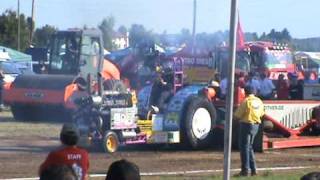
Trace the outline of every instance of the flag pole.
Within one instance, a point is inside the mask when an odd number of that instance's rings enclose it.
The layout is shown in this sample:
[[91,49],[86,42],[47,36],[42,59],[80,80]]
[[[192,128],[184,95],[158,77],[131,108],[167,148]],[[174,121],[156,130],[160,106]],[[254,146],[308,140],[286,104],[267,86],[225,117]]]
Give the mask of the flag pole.
[[193,3],[193,23],[192,38],[192,55],[193,57],[195,53],[194,50],[195,52],[196,38],[196,21],[197,5],[197,0],[194,0]]

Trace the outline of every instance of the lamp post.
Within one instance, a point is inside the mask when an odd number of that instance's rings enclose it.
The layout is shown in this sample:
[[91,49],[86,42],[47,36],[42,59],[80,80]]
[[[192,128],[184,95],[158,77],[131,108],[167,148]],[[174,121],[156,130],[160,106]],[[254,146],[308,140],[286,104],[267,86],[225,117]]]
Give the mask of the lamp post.
[[31,20],[30,31],[29,42],[29,46],[33,45],[32,44],[33,35],[34,23],[35,22],[34,19],[34,10],[35,6],[34,8],[35,0],[32,0],[32,9]]
[[17,11],[18,25],[17,40],[17,48],[19,52],[20,50],[20,0],[17,0]]
[[233,106],[234,88],[234,77],[235,67],[236,45],[236,32],[237,20],[236,16],[237,6],[237,0],[231,0],[230,26],[229,39],[229,47],[230,59],[231,63],[229,64],[228,71],[228,86],[226,110],[226,118],[224,136],[224,180],[229,180],[230,178],[231,153],[232,131]]

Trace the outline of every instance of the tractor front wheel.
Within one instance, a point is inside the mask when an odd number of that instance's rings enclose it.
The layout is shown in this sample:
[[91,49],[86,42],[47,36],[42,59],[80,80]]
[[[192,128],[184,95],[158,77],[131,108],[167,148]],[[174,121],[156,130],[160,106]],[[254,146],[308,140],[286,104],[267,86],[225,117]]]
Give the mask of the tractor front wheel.
[[103,141],[103,145],[104,151],[108,153],[112,153],[116,152],[119,147],[119,141],[118,137],[116,133],[112,131],[107,131],[105,134]]

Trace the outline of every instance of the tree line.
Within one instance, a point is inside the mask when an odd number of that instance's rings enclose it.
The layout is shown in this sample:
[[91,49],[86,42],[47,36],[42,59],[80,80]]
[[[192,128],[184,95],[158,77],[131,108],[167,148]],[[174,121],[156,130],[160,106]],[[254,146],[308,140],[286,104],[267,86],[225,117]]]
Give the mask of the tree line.
[[[115,27],[116,22],[114,16],[110,16],[103,19],[96,28],[100,29],[102,33],[104,42],[104,47],[109,50],[115,50],[116,48],[115,44],[111,41],[115,34],[125,36],[128,31],[130,35],[129,39],[129,43],[131,47],[147,46],[156,43],[165,47],[172,46],[180,46],[183,44],[190,45],[193,39],[190,30],[185,28],[181,29],[180,33],[174,34],[169,34],[165,31],[161,33],[156,33],[151,30],[147,30],[142,24],[133,24],[128,28],[122,25],[117,30]],[[245,33],[245,41],[254,41],[258,40],[273,41],[287,44],[295,50],[310,51],[320,51],[320,38],[298,39],[293,39],[288,30],[285,28],[280,31],[273,29],[268,33],[263,32],[260,36],[256,33]],[[0,45],[10,47],[16,49],[18,48],[18,25],[18,17],[16,12],[12,10],[6,10],[0,17]],[[207,49],[212,49],[214,48],[223,42],[228,42],[229,31],[218,31],[213,33],[198,33],[196,36],[196,47]],[[45,47],[48,45],[50,37],[59,28],[49,25],[34,29],[33,43],[32,45],[36,47]],[[25,14],[20,14],[20,46],[23,52],[29,45],[29,34],[31,30],[31,18],[24,15]],[[88,28],[86,25],[81,28]]]

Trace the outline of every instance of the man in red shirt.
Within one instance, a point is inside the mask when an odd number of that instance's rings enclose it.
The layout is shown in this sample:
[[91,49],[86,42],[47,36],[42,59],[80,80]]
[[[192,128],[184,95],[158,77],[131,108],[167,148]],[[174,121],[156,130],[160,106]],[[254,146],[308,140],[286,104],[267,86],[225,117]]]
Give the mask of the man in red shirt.
[[287,80],[285,78],[284,80],[284,75],[282,74],[281,73],[278,77],[277,88],[276,86],[277,94],[277,98],[280,100],[287,100],[289,96],[289,84]]
[[85,150],[77,147],[76,145],[79,139],[79,131],[75,125],[71,124],[64,124],[60,134],[60,139],[62,143],[62,146],[56,150],[52,152],[50,152],[47,158],[44,162],[40,167],[39,171],[40,173],[51,166],[56,165],[54,166],[61,165],[67,165],[73,168],[73,169],[77,175],[78,179],[79,180],[83,180],[87,179],[87,175],[89,166],[89,161],[88,152]]

